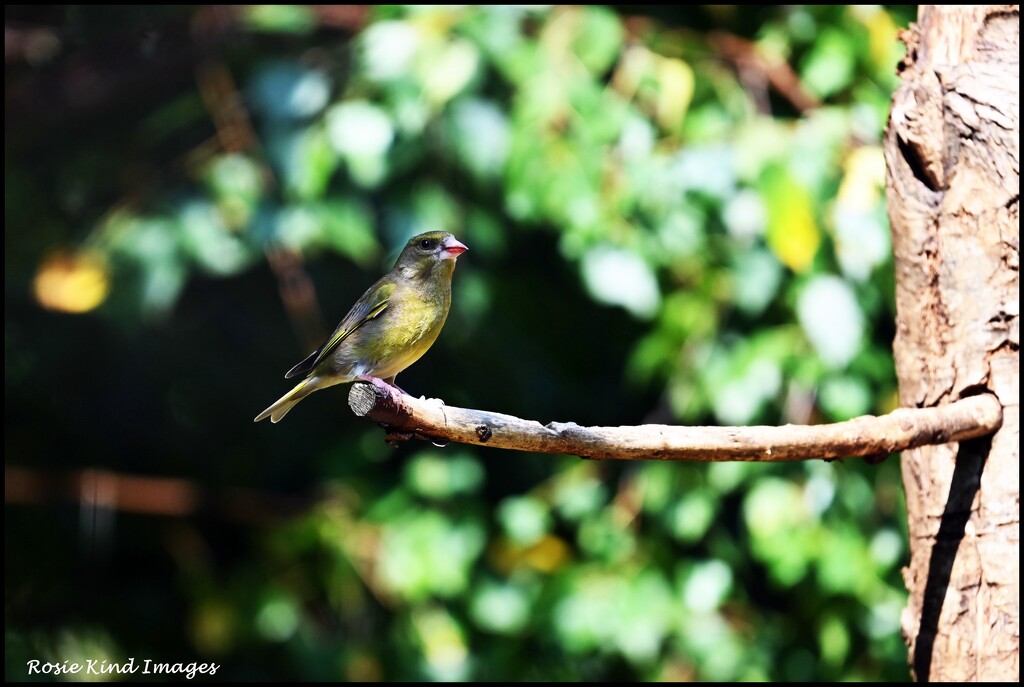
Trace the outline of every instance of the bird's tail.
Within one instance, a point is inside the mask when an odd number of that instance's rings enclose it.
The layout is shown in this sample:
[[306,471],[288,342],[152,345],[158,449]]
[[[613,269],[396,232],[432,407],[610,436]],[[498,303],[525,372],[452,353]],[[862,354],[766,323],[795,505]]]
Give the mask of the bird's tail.
[[318,385],[319,379],[316,377],[310,377],[302,381],[286,394],[257,416],[253,422],[258,422],[270,416],[271,423],[277,423],[300,401],[312,392],[322,387]]

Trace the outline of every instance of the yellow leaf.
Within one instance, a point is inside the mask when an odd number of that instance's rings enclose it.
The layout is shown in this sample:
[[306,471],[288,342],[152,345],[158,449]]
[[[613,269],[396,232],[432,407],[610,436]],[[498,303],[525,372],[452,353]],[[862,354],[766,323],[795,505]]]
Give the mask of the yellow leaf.
[[685,62],[676,58],[663,57],[641,46],[635,45],[625,49],[612,78],[612,87],[626,99],[636,98],[639,105],[646,110],[653,109],[653,117],[664,130],[676,134],[681,126],[694,94],[695,80],[693,69]]
[[852,6],[851,12],[868,29],[868,53],[875,67],[881,69],[890,69],[898,58],[901,43],[897,40],[899,30],[888,11],[880,6],[876,5]]
[[766,179],[763,190],[769,213],[767,234],[766,238],[769,247],[781,262],[797,272],[802,272],[810,266],[821,243],[820,231],[815,220],[811,199],[806,189],[790,176],[786,170],[777,167]]
[[837,197],[837,202],[851,210],[865,212],[872,210],[881,201],[881,193],[885,183],[885,163],[882,149],[878,146],[863,146],[851,152],[844,164],[845,172]]
[[571,557],[569,546],[561,539],[552,535],[547,535],[524,551],[524,561],[531,567],[541,572],[552,573],[558,570],[568,562]]
[[457,39],[438,48],[421,66],[424,94],[429,102],[437,108],[450,100],[467,86],[477,71],[480,60],[477,49],[467,40]]
[[687,63],[675,58],[660,58],[657,65],[657,76],[660,87],[656,109],[656,117],[659,124],[668,132],[677,132],[681,126],[694,92],[695,80],[693,70]]
[[109,291],[110,281],[107,266],[100,256],[85,251],[73,254],[60,250],[51,253],[44,259],[37,272],[33,283],[35,296],[38,302],[47,309],[71,313],[83,313],[94,309],[104,301]]
[[571,549],[563,540],[553,535],[546,535],[530,546],[522,546],[504,538],[498,539],[491,547],[489,553],[490,561],[495,568],[506,574],[519,567],[526,566],[543,573],[553,573],[568,563],[571,558]]

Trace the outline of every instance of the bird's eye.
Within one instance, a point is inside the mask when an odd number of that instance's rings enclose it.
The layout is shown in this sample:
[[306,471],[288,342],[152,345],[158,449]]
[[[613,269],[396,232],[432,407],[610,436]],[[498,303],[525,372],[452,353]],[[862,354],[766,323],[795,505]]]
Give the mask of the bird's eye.
[[424,239],[419,242],[420,249],[429,250],[433,248],[435,244],[435,241],[431,239]]

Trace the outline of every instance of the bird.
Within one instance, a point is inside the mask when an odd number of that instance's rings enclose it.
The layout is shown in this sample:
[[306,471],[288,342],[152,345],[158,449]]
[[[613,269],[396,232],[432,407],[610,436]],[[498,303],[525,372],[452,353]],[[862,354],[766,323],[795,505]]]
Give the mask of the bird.
[[335,385],[359,380],[404,393],[395,383],[396,376],[423,356],[437,338],[446,320],[451,302],[451,281],[457,258],[469,249],[447,231],[431,231],[414,236],[408,241],[391,270],[366,290],[324,343],[286,373],[285,378],[304,377],[296,386],[256,417],[254,423],[270,417],[272,423],[277,423],[298,403],[312,392]]

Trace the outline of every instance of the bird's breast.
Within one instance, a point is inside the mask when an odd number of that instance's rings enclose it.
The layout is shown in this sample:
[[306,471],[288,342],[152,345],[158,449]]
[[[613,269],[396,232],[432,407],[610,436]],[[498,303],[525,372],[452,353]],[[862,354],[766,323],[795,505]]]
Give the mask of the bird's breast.
[[417,294],[412,297],[403,294],[398,299],[394,298],[382,315],[369,323],[374,325],[364,338],[373,370],[370,374],[384,378],[388,378],[399,373],[420,358],[436,340],[445,322],[450,304],[450,291],[446,294],[436,294],[436,299]]

